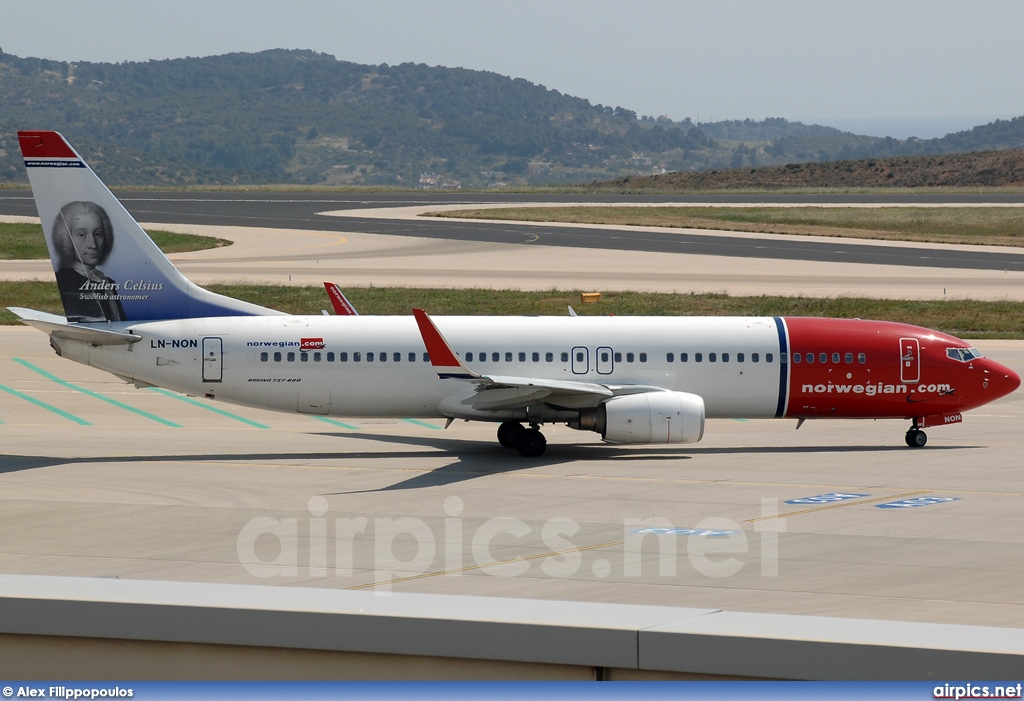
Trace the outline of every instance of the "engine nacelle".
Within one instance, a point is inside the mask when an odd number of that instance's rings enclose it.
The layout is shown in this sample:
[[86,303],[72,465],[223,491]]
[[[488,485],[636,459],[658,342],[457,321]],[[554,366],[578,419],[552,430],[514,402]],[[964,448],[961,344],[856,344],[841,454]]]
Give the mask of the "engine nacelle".
[[666,391],[662,392],[650,392],[614,397],[597,408],[584,410],[577,421],[569,423],[569,427],[599,432],[605,440],[618,443],[690,443],[700,441],[703,435],[705,416],[705,405],[701,396],[683,392]]

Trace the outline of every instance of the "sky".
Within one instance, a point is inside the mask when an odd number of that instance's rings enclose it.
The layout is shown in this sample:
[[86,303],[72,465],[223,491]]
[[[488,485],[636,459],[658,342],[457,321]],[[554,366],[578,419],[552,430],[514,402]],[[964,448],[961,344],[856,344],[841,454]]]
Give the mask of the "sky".
[[326,52],[341,60],[370,64],[411,62],[489,71],[526,80],[599,104],[624,107],[639,114],[701,121],[777,117],[881,136],[930,138],[991,121],[1024,115],[1024,93],[1018,86],[1024,61],[1024,3],[1013,0],[636,0],[442,0],[176,0],[169,2],[126,0],[0,0],[0,49],[11,54],[69,61],[124,62],[288,48]]

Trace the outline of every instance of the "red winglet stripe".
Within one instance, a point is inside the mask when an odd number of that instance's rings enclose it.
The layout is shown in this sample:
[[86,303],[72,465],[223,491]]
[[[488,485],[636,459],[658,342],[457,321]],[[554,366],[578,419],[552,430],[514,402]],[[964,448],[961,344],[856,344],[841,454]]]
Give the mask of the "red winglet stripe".
[[427,314],[422,309],[414,309],[413,312],[433,367],[459,367],[460,363]]
[[51,131],[26,131],[17,133],[23,157],[28,158],[78,158],[78,156],[59,133]]

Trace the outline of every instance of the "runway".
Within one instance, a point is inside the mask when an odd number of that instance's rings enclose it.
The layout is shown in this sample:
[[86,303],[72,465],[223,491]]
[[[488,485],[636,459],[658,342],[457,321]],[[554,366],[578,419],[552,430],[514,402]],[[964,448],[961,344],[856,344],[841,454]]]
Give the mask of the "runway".
[[[135,389],[108,375],[55,357],[42,333],[24,327],[2,327],[0,366],[0,572],[341,588],[669,605],[751,611],[1019,627],[1024,625],[1024,535],[1019,527],[1023,485],[1019,452],[1024,396],[1018,393],[967,415],[963,425],[931,429],[925,450],[905,448],[903,421],[807,422],[798,432],[791,421],[710,421],[702,443],[684,446],[609,446],[593,434],[550,427],[545,457],[531,462],[498,447],[490,425],[428,421],[323,419],[266,413],[150,389]],[[147,193],[128,208],[162,228],[220,235],[235,241],[232,247],[173,256],[176,265],[198,284],[222,281],[497,287],[725,291],[735,294],[867,295],[912,298],[957,297],[1024,299],[1024,270],[890,264],[940,250],[947,260],[970,259],[972,248],[868,244],[886,263],[853,262],[850,253],[863,243],[826,241],[831,259],[815,260],[666,251],[686,239],[720,247],[722,236],[708,232],[641,231],[658,246],[628,253],[589,240],[623,238],[609,227],[559,227],[572,245],[529,245],[538,227],[392,218],[373,209],[439,207],[441,199],[325,198],[254,194],[187,198],[178,193]],[[978,341],[981,351],[1024,373],[1024,342]],[[1,277],[53,279],[48,262],[4,261]],[[21,198],[0,192],[0,213],[26,217]],[[757,250],[757,235],[729,235],[739,249]],[[802,237],[776,237],[798,248],[819,243]]]
[[[1024,300],[1024,270],[963,268],[854,262],[847,249],[871,248],[873,259],[930,261],[934,247],[926,244],[881,242],[735,233],[729,235],[737,244],[721,250],[716,232],[637,227],[627,233],[613,227],[561,226],[565,239],[577,245],[553,246],[372,233],[256,227],[143,222],[143,227],[226,238],[235,243],[229,247],[172,255],[172,262],[197,284],[232,283],[318,286],[328,280],[345,287],[368,286],[608,291],[629,290],[660,292],[827,297],[855,296],[909,299]],[[391,227],[447,227],[450,220],[423,219],[416,214],[442,205],[350,211],[340,216],[337,210],[320,218],[360,228],[363,221],[384,222]],[[676,238],[711,241],[715,254],[617,249],[588,245],[587,237],[593,229],[619,243],[636,240],[668,241],[667,250]],[[836,251],[833,261],[781,260],[753,255],[773,243],[799,247],[826,246]],[[50,261],[0,261],[0,280],[50,280],[53,276]],[[940,253],[948,259],[968,261],[975,255],[1022,255],[1015,249],[972,246],[943,246]],[[518,240],[528,241],[539,225],[507,224]],[[0,220],[39,221],[33,218],[0,215]]]
[[[1024,535],[1018,526],[1024,486],[1018,452],[1024,397],[1020,393],[966,415],[964,424],[931,430],[927,449],[905,448],[902,422],[809,422],[796,432],[791,421],[710,421],[703,442],[688,446],[608,446],[592,434],[551,427],[545,457],[530,462],[496,446],[491,425],[457,423],[445,432],[440,421],[319,420],[306,416],[273,414],[127,386],[108,375],[53,356],[42,333],[22,327],[0,328],[0,428],[5,452],[0,461],[0,572],[197,581],[446,593],[719,608],[735,610],[1020,627],[1024,622]],[[1024,372],[1024,342],[977,342],[983,352]]]
[[[622,251],[729,257],[765,262],[796,261],[949,269],[1024,272],[1024,254],[1018,249],[934,246],[914,248],[809,237],[762,236],[758,245],[752,246],[747,238],[730,233],[675,230],[667,237],[664,229],[636,228],[626,237],[620,229],[593,226],[525,225],[517,223],[444,220],[347,215],[339,218],[324,215],[328,212],[404,207],[430,207],[448,204],[465,205],[564,201],[614,203],[628,201],[645,203],[689,202],[750,203],[751,195],[679,197],[675,196],[509,196],[419,194],[413,193],[349,196],[320,193],[185,193],[123,192],[123,204],[138,221],[188,225],[262,227],[277,230],[307,230],[370,234],[456,242],[501,244],[543,249],[541,255],[552,255],[551,248],[597,249],[620,255]],[[863,203],[908,203],[1017,204],[1023,199],[1020,195],[944,196],[758,196],[756,201],[797,204],[834,202]],[[36,215],[29,191],[0,190],[0,215],[31,216]]]

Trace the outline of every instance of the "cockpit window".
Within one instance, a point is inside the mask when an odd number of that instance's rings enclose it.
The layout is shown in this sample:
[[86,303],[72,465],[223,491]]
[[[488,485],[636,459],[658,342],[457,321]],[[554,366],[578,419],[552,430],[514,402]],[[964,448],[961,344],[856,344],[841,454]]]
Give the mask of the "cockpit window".
[[946,353],[948,358],[964,362],[969,362],[977,358],[981,358],[982,354],[976,348],[970,347],[972,348],[947,348]]

